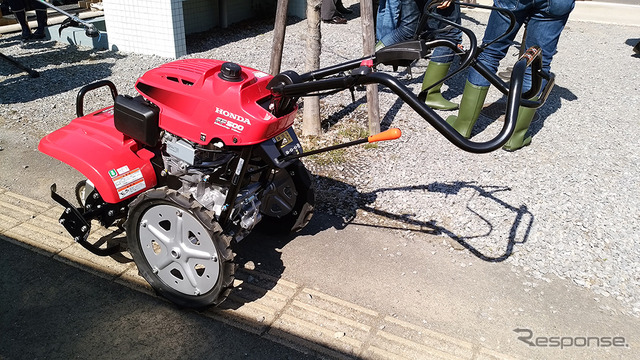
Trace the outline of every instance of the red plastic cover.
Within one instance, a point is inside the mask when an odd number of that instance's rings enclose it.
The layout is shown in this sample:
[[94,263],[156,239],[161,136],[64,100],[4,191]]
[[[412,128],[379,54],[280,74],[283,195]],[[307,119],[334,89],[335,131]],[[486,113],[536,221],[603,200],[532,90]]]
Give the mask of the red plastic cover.
[[44,137],[40,142],[38,147],[40,151],[61,161],[73,167],[79,171],[92,182],[104,200],[109,203],[117,203],[156,185],[157,181],[153,167],[150,161],[154,156],[153,152],[139,147],[135,140],[127,137],[115,129],[113,121],[113,108],[110,107],[74,120],[68,125]]

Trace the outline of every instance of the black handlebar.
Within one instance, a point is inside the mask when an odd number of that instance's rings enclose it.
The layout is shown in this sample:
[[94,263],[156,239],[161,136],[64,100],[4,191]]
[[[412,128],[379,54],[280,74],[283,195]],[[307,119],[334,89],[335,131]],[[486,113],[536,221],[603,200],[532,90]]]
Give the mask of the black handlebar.
[[[529,48],[514,65],[508,85],[483,65],[475,60],[478,54],[483,48],[478,47],[475,35],[468,29],[438,16],[428,15],[460,29],[470,40],[469,50],[463,50],[449,40],[438,40],[426,41],[425,37],[383,48],[370,57],[366,57],[299,75],[292,70],[276,75],[267,87],[281,104],[275,108],[285,112],[290,111],[298,97],[319,95],[323,92],[350,89],[360,85],[377,84],[384,85],[397,95],[447,139],[462,150],[474,153],[487,153],[502,147],[509,139],[514,131],[520,106],[538,108],[545,102],[554,84],[554,76],[542,70],[542,55],[539,47]],[[468,67],[473,67],[501,92],[507,96],[507,105],[504,125],[498,135],[485,142],[476,142],[466,139],[460,134],[424,102],[425,90],[416,96],[413,92],[393,76],[382,72],[374,72],[372,68],[377,64],[396,65],[407,65],[416,60],[424,57],[436,46],[447,46],[459,55],[465,55],[458,70],[442,79],[438,83],[442,82]],[[493,9],[509,15],[512,25],[502,37],[512,30],[515,23],[515,18],[510,10],[486,6],[476,5],[476,7]],[[531,88],[522,94],[525,72],[530,65],[532,72]],[[547,84],[541,91],[543,78]],[[343,73],[350,70],[348,76]]]
[[84,116],[84,97],[87,92],[103,87],[109,87],[112,97],[114,101],[118,94],[115,85],[111,81],[107,80],[102,80],[84,86],[80,89],[76,97],[76,114],[78,118]]

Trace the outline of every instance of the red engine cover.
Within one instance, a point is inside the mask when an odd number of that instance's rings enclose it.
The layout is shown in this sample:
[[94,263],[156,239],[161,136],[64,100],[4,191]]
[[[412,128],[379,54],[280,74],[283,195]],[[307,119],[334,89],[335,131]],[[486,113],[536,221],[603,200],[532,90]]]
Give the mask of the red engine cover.
[[147,72],[137,81],[136,88],[142,95],[160,108],[159,126],[166,131],[202,145],[208,144],[212,139],[220,139],[227,145],[252,145],[271,138],[289,128],[293,123],[296,111],[279,118],[276,117],[263,107],[268,101],[271,95],[266,86],[273,76],[247,67],[232,66],[240,70],[232,79],[221,72],[224,61],[208,59],[185,59],[168,63]]

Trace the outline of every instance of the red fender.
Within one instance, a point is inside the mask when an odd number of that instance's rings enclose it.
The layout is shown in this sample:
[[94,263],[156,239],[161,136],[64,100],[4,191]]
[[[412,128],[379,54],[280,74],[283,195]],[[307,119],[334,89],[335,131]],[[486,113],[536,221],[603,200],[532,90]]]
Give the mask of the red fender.
[[151,161],[155,154],[139,145],[136,141],[124,135],[115,128],[113,118],[113,106],[73,120],[67,125],[44,137],[40,142],[38,148],[41,152],[57,159],[71,166],[83,174],[86,178],[92,182],[106,203],[117,203],[153,187],[158,183]]

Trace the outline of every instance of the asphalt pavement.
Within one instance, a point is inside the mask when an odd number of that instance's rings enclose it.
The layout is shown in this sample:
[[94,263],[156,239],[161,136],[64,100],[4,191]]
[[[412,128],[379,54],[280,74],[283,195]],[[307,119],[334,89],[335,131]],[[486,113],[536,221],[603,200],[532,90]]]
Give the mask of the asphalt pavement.
[[146,295],[38,253],[11,243],[2,238],[0,242],[0,297],[0,359],[250,359],[254,358],[275,359],[313,359],[318,357],[306,354],[221,322],[191,311],[181,310],[161,299]]

